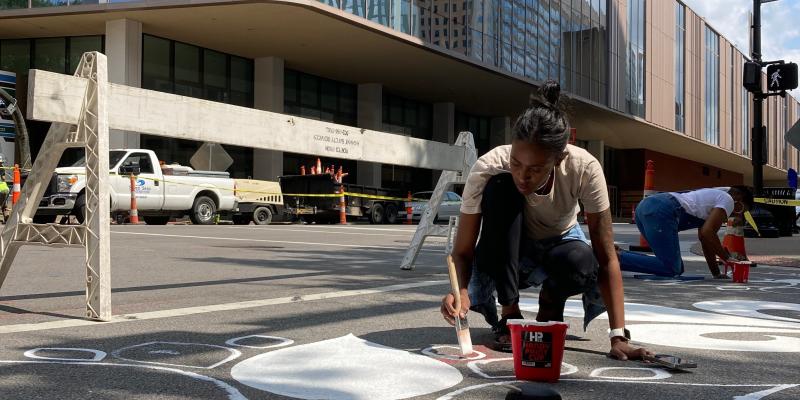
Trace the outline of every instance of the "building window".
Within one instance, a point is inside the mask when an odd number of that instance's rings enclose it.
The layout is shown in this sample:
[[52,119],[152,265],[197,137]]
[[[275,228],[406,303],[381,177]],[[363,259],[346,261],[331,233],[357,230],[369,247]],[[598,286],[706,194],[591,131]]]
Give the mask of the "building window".
[[[252,60],[243,58],[180,42],[145,34],[142,39],[142,88],[248,107],[253,107],[254,87],[253,89],[254,69]],[[158,153],[160,159],[185,165],[190,165],[190,159],[202,143],[196,141],[173,139],[142,134],[141,141],[142,148],[151,148]],[[223,146],[235,161],[229,170],[232,177],[245,178],[252,175],[253,161],[253,152],[250,148],[228,145]]]
[[297,71],[286,69],[284,73],[284,107],[285,113],[313,119],[353,126],[357,126],[357,89],[355,85],[336,81]]
[[382,115],[383,123],[383,130],[389,132],[412,137],[431,140],[432,136],[433,113],[431,104],[405,98],[388,93],[384,93],[383,98],[383,111]]
[[720,86],[719,77],[719,35],[706,25],[705,30],[705,86],[704,90],[705,98],[705,126],[704,133],[705,141],[711,144],[719,145],[719,112],[720,108],[719,97]]
[[468,131],[472,133],[478,155],[480,156],[491,150],[491,117],[485,116],[481,116],[459,111],[456,111],[455,118],[455,129],[456,133],[464,131]]
[[749,155],[750,135],[751,131],[750,118],[750,100],[749,93],[746,89],[742,87],[741,89],[742,101],[742,114],[741,118],[742,138],[742,155]]
[[[782,109],[783,111],[781,117],[782,122],[779,126],[779,133],[787,132],[790,127],[790,116],[789,112],[790,108],[788,106],[790,100],[791,102],[791,97],[785,97],[779,100],[782,102]],[[778,140],[782,148],[782,163],[780,167],[788,170],[789,166],[789,162],[788,158],[789,152],[789,143],[785,140]]]
[[0,69],[16,73],[19,81],[28,76],[28,70],[32,68],[65,74],[72,75],[77,67],[84,52],[96,51],[104,52],[103,36],[80,36],[78,37],[66,37],[0,40]]
[[644,18],[645,10],[645,0],[630,0],[628,7],[628,34],[629,40],[627,53],[626,74],[626,104],[627,112],[640,117],[644,117],[645,113],[645,81],[644,77],[645,57],[645,22]]
[[675,30],[676,34],[675,45],[675,130],[681,132],[685,132],[685,37],[685,7],[681,2],[676,2],[676,25]]

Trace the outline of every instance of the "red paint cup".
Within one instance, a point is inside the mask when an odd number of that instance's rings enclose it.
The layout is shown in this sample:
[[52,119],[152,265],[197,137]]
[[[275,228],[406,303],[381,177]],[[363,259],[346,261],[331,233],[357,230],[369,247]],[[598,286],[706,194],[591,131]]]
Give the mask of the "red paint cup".
[[507,322],[511,332],[512,347],[514,363],[514,367],[516,378],[522,380],[548,382],[558,382],[560,375],[565,343],[566,334],[569,324],[562,322],[538,322],[534,320],[516,319]]
[[749,273],[751,262],[749,261],[738,261],[732,263],[733,274],[732,281],[736,283],[747,283],[749,278]]

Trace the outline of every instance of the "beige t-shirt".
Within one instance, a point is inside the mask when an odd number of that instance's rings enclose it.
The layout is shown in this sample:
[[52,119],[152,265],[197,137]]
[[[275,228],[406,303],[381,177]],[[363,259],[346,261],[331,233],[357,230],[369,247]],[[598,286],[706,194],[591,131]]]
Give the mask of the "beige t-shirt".
[[[554,172],[555,176],[552,188],[548,195],[528,195],[524,211],[526,234],[530,239],[539,240],[563,235],[577,223],[576,217],[580,210],[578,200],[582,202],[587,213],[596,213],[608,210],[609,204],[606,182],[602,167],[595,157],[583,149],[569,144],[566,150],[568,154]],[[463,193],[463,200],[460,211],[466,214],[481,214],[481,203],[484,187],[492,176],[510,171],[510,158],[511,144],[496,147],[478,159],[468,177]]]

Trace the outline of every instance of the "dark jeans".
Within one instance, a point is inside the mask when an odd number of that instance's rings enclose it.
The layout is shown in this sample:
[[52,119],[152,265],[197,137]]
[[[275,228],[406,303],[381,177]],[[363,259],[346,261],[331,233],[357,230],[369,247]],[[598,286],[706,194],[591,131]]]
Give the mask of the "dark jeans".
[[[472,277],[469,288],[472,310],[483,314],[489,324],[496,326],[498,320],[494,294],[501,305],[512,305],[519,302],[519,290],[534,286],[543,285],[539,297],[538,321],[563,321],[564,306],[568,297],[596,290],[599,265],[579,226],[575,226],[565,235],[544,240],[528,240],[524,234],[523,214],[525,199],[517,190],[509,173],[493,176],[484,189],[482,201],[482,228],[476,251]],[[598,312],[591,316],[587,315],[590,321]],[[583,302],[586,309],[586,295]]]
[[645,198],[635,209],[635,218],[637,227],[652,249],[655,256],[632,252],[624,251],[620,253],[620,264],[623,271],[637,272],[669,277],[682,275],[684,271],[684,266],[681,255],[680,243],[678,233],[690,229],[695,229],[701,227],[705,221],[687,213],[675,197],[667,193],[661,193]]

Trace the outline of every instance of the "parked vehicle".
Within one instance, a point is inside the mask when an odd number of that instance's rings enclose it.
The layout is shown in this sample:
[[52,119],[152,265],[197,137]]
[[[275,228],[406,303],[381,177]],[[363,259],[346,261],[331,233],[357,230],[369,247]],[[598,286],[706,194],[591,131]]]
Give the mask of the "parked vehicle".
[[[450,216],[459,216],[462,199],[459,195],[454,192],[445,192],[442,197],[442,201],[439,207],[437,215],[434,216],[434,222],[444,221],[448,221]],[[416,201],[412,202],[412,221],[420,221],[428,207],[428,203],[433,193],[432,191],[417,192],[411,196],[415,199],[426,200],[424,201]],[[406,212],[402,211],[400,218],[406,218]]]
[[246,225],[252,222],[257,225],[267,225],[275,221],[287,219],[286,218],[283,198],[279,182],[247,179],[235,179],[235,195],[238,202],[238,209],[234,211],[231,218],[235,225]]
[[[142,149],[121,149],[109,151],[111,212],[116,213],[130,211],[130,180],[126,172],[133,170],[139,170],[135,182],[137,209],[141,219],[149,224],[164,225],[172,218],[188,215],[193,223],[202,225],[213,224],[217,213],[227,214],[235,210],[237,206],[237,200],[234,194],[234,181],[227,172],[198,171],[188,167],[174,164],[161,166],[154,151]],[[81,223],[85,217],[85,195],[86,177],[85,160],[81,159],[70,167],[56,169],[50,183],[38,207],[36,218],[37,222],[52,222],[55,215],[74,215]]]
[[[308,222],[329,223],[339,221],[340,207],[340,200],[338,196],[324,197],[298,196],[291,196],[291,194],[331,195],[338,192],[339,186],[332,174],[316,174],[312,175],[289,175],[280,177],[280,184],[287,210],[291,214]],[[353,196],[346,196],[346,213],[348,217],[353,218],[367,217],[372,224],[393,224],[398,222],[398,211],[405,208],[405,201],[382,198],[369,198]],[[372,196],[404,199],[405,195],[401,191],[390,189],[344,183],[345,192]]]

